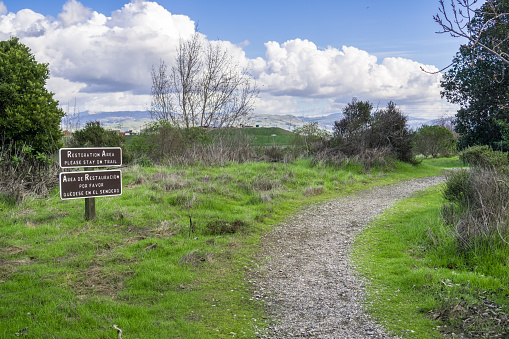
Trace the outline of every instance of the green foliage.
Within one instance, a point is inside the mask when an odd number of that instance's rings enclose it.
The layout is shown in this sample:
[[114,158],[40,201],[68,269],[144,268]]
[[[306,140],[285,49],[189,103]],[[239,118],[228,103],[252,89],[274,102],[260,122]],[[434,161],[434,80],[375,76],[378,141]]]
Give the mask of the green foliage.
[[333,139],[330,145],[334,148],[347,156],[353,156],[366,153],[366,150],[388,150],[387,153],[399,160],[410,163],[416,163],[412,153],[412,136],[407,125],[407,119],[393,102],[389,102],[386,108],[371,113],[372,105],[368,102],[357,101],[355,98],[344,110],[345,117],[339,121],[335,122]]
[[87,122],[84,128],[75,131],[69,142],[70,147],[122,147],[122,160],[123,164],[130,163],[133,159],[132,153],[124,147],[125,137],[117,131],[112,130],[108,130],[101,126],[99,121],[92,122]]
[[[474,145],[489,145],[495,148],[502,138],[500,127],[495,120],[509,121],[509,112],[507,108],[507,100],[509,93],[509,66],[494,55],[480,46],[468,46],[462,45],[453,60],[452,66],[445,74],[441,83],[443,90],[442,94],[449,102],[461,105],[461,109],[457,112],[455,130],[460,134],[459,149]],[[484,24],[486,28],[480,38],[482,43],[489,46],[492,39],[502,36],[504,41],[509,31],[508,16],[503,14],[496,22],[492,20],[492,11],[481,8],[470,23],[474,32]],[[495,6],[498,13],[509,13],[509,1],[487,1],[482,7]],[[500,52],[507,53],[507,44],[502,44]]]
[[319,127],[317,122],[310,122],[305,124],[301,127],[295,127],[293,131],[294,135],[294,145],[299,146],[305,147],[307,153],[314,152],[322,146],[322,144],[330,138],[330,134],[325,130],[324,130]]
[[485,168],[500,168],[508,164],[508,157],[506,153],[499,151],[494,151],[490,146],[486,145],[476,146],[470,147],[464,150],[460,154],[460,158],[464,164],[468,164],[472,166],[480,167]]
[[372,118],[373,105],[367,101],[359,101],[355,98],[353,98],[351,103],[348,104],[343,110],[344,117],[340,121],[336,121],[333,131],[333,137],[336,143],[342,142],[343,147],[348,147],[348,145],[359,141],[362,137]]
[[502,141],[495,143],[498,149],[502,151],[508,151],[509,149],[509,122],[494,119],[496,123],[500,129],[501,137]]
[[53,93],[47,91],[45,87],[49,75],[48,64],[37,63],[29,48],[19,42],[17,38],[0,42],[0,136],[6,144],[13,142],[19,145],[29,145],[39,152],[44,153],[52,153],[60,147],[61,139],[60,123],[64,113],[58,106],[58,101],[53,99]]
[[426,157],[431,156],[435,158],[439,156],[448,157],[454,152],[456,145],[456,140],[451,131],[444,127],[433,125],[434,126],[422,125],[416,132],[414,136],[414,152],[417,154],[421,154]]
[[117,131],[108,130],[101,126],[99,121],[92,122],[88,122],[85,127],[81,129],[74,132],[69,144],[72,147],[121,147],[125,141],[125,137]]
[[449,201],[458,204],[462,206],[468,205],[468,201],[472,200],[473,192],[470,182],[471,175],[469,170],[465,169],[461,169],[453,172],[448,175],[445,187],[443,193],[444,198]]
[[416,161],[412,152],[412,136],[409,128],[407,124],[407,119],[397,107],[395,103],[389,102],[386,109],[383,109],[375,112],[372,127],[372,134],[370,140],[370,147],[375,148],[388,147],[395,155],[398,160],[410,163],[415,163]]

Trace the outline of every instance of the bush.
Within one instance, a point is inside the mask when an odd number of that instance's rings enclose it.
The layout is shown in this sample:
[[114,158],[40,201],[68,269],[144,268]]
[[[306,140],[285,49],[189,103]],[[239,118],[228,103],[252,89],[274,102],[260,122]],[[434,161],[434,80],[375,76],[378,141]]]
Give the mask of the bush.
[[412,152],[412,135],[407,124],[407,119],[393,102],[389,102],[386,108],[371,113],[372,105],[366,102],[358,102],[354,99],[344,110],[345,117],[339,121],[335,122],[333,139],[330,144],[330,147],[334,148],[343,154],[349,157],[364,153],[367,150],[373,150],[382,149],[390,151],[390,156],[407,163],[417,164]]
[[44,196],[54,187],[58,185],[58,175],[59,169],[58,162],[54,161],[48,156],[37,151],[30,146],[26,145],[19,147],[14,146],[14,142],[9,144],[3,144],[0,149],[0,198],[8,203],[17,204],[22,202],[29,195]]
[[443,195],[446,200],[459,204],[461,206],[467,206],[473,195],[471,184],[471,172],[466,169],[459,169],[461,170],[454,171],[447,175],[447,178]]
[[125,141],[125,137],[117,131],[112,130],[108,130],[101,126],[99,121],[95,121],[86,123],[85,127],[79,130],[76,130],[71,138],[68,142],[69,147],[122,147],[122,160],[123,164],[130,163],[133,159],[132,153],[127,150],[124,146]]
[[486,168],[500,168],[508,164],[508,158],[506,153],[499,151],[494,151],[491,146],[485,145],[478,146],[473,146],[468,148],[464,150],[460,153],[460,158],[464,164],[468,164],[472,166]]
[[457,212],[448,207],[443,210],[448,212],[444,216],[444,220],[458,220],[455,226],[455,232],[459,247],[464,250],[470,249],[484,242],[490,246],[509,235],[509,219],[508,215],[509,199],[508,177],[493,169],[488,169],[480,167],[475,167],[469,171],[465,170],[455,171],[448,175],[444,197],[451,202],[455,204],[460,215],[458,219],[450,217]]
[[125,141],[125,137],[116,131],[106,129],[101,126],[99,121],[92,122],[88,122],[83,129],[78,130],[74,132],[69,142],[69,147],[121,147]]
[[456,145],[456,140],[454,137],[453,133],[444,127],[433,125],[435,126],[423,125],[416,132],[414,136],[414,153],[423,155],[426,157],[431,156],[434,158],[441,156],[447,157],[454,153]]
[[13,37],[8,40],[0,41],[0,137],[5,144],[15,143],[20,148],[24,145],[29,145],[37,151],[49,154],[54,153],[60,146],[61,134],[60,123],[64,113],[59,107],[58,101],[53,98],[54,94],[46,90],[46,82],[49,78],[49,68],[47,64],[38,63],[28,47],[20,43],[18,38]]
[[330,139],[330,135],[327,131],[320,128],[317,122],[312,122],[304,124],[302,127],[295,127],[293,131],[293,137],[292,144],[297,147],[304,149],[307,155],[314,153],[319,149],[323,148],[324,143]]

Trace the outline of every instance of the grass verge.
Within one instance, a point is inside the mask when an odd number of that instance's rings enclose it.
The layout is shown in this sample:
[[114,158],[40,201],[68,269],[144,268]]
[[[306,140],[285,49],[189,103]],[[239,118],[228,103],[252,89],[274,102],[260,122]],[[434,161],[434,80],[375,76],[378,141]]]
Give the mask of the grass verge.
[[450,228],[443,223],[440,215],[443,202],[442,193],[443,186],[439,186],[417,195],[413,198],[401,202],[380,217],[356,239],[354,250],[354,260],[363,276],[369,278],[368,288],[367,308],[389,331],[407,338],[472,337],[508,337],[509,270],[508,265],[509,247],[501,241],[494,247],[480,247],[468,252],[460,251]]
[[400,163],[394,172],[372,171],[368,173],[355,166],[340,169],[322,165],[312,166],[309,160],[288,164],[250,163],[229,165],[222,167],[133,167],[123,169],[123,196],[96,199],[97,220],[88,222],[84,220],[84,201],[80,199],[61,201],[56,189],[46,199],[27,199],[19,206],[0,200],[0,337],[25,336],[36,338],[71,338],[86,337],[109,338],[116,336],[115,324],[121,329],[125,338],[182,338],[253,337],[257,329],[264,326],[264,308],[251,295],[249,282],[244,279],[245,271],[255,264],[252,259],[261,235],[265,234],[272,226],[305,204],[348,193],[374,185],[386,184],[413,177],[439,174],[444,164],[439,161],[425,163],[417,167]]

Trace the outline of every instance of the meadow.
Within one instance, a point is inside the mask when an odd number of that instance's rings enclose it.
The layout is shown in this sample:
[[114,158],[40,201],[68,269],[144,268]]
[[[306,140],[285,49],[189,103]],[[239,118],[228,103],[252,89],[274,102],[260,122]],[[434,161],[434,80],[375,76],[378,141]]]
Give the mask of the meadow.
[[116,324],[126,338],[161,338],[252,337],[265,326],[266,316],[263,305],[253,297],[247,272],[257,263],[254,259],[262,235],[304,205],[346,194],[375,185],[383,185],[414,177],[441,174],[442,168],[459,166],[459,160],[425,161],[418,166],[399,163],[391,170],[366,169],[352,164],[340,168],[305,160],[298,160],[292,163],[268,163],[264,162],[230,163],[223,166],[132,166],[123,168],[123,193],[120,197],[96,198],[96,221],[84,221],[84,200],[60,200],[57,189],[53,189],[47,198],[27,198],[20,204],[0,200],[0,294],[0,337],[25,336],[36,338],[71,338],[84,337],[111,338],[117,335]]

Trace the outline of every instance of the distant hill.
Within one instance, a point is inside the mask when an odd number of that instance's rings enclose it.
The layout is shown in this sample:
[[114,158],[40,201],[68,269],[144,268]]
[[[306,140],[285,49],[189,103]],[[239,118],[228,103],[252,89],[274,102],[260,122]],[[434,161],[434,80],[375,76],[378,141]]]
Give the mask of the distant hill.
[[[132,130],[139,131],[147,125],[152,120],[148,111],[126,111],[104,112],[97,112],[85,111],[79,113],[80,122],[82,126],[87,122],[96,121],[100,121],[104,127],[112,129],[118,129],[124,131]],[[256,114],[251,115],[246,124],[255,127],[277,127],[286,130],[291,131],[296,127],[300,127],[309,122],[317,122],[320,127],[327,130],[332,131],[335,121],[339,121],[343,117],[343,113],[335,113],[323,116],[312,117],[289,115],[280,115]],[[413,130],[424,124],[433,125],[435,120],[429,120],[409,117],[409,125]]]
[[107,128],[114,129],[119,129],[123,131],[132,130],[139,131],[148,123],[152,120],[148,111],[126,111],[104,112],[99,112],[85,111],[79,113],[79,119],[82,126],[91,121],[100,121],[101,124]]

